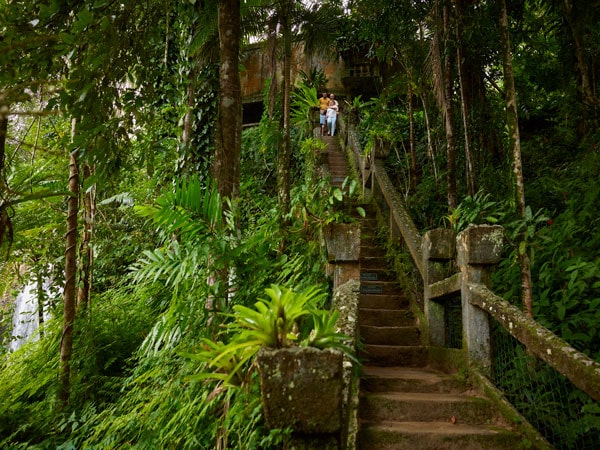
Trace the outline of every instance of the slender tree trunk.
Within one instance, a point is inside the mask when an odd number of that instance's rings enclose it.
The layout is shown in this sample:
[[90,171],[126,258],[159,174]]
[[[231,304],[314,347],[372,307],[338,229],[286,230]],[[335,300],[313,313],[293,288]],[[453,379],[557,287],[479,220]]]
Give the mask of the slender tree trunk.
[[456,208],[458,204],[456,164],[456,143],[454,123],[454,110],[453,101],[454,91],[453,87],[454,83],[453,72],[454,61],[453,60],[453,54],[450,50],[450,17],[451,9],[446,1],[444,1],[443,12],[443,31],[445,46],[444,69],[444,110],[447,152],[447,197],[449,210]]
[[283,142],[278,153],[278,161],[277,168],[279,201],[282,215],[286,215],[289,211],[290,207],[290,190],[291,142],[290,133],[291,111],[290,103],[291,89],[291,62],[292,54],[291,17],[290,17],[292,0],[284,0],[284,10],[281,19],[284,44],[283,90]]
[[[223,212],[227,210],[226,198],[233,199],[239,197],[242,118],[242,102],[239,69],[239,54],[241,30],[240,0],[220,0],[218,4],[218,22],[220,53],[218,114],[217,121],[216,146],[212,170],[217,189],[223,201]],[[209,283],[212,284],[221,279],[224,288],[222,302],[227,302],[228,282],[228,267],[222,267],[209,277]],[[215,310],[224,306],[214,299],[208,299],[207,308]]]
[[463,122],[466,174],[466,179],[468,191],[471,196],[475,195],[476,189],[474,175],[472,151],[471,150],[471,133],[469,96],[467,95],[466,88],[468,76],[466,72],[466,56],[464,52],[463,31],[465,16],[464,0],[456,0],[455,2],[457,15],[456,20],[457,56],[457,62],[460,90],[461,106]]
[[194,107],[196,91],[196,77],[197,75],[195,70],[191,70],[189,74],[188,85],[186,89],[186,110],[183,118],[183,122],[181,138],[181,143],[184,149],[184,153],[187,157],[181,163],[179,169],[184,172],[189,172],[188,168],[196,166],[195,164],[190,164],[191,154],[191,145],[193,137],[194,111]]
[[[515,190],[516,202],[519,213],[524,220],[526,216],[526,208],[520,142],[517,102],[517,96],[512,65],[512,54],[510,46],[507,8],[505,0],[498,0],[500,11],[499,19],[502,50],[506,101],[507,123],[513,162],[513,173],[515,184]],[[528,247],[522,248],[519,244],[519,254],[522,295],[522,300],[527,314],[533,318],[532,291],[529,251]]]
[[[8,115],[0,115],[0,246],[7,242],[7,249],[6,256],[10,255],[10,249],[13,239],[13,233],[12,222],[9,214],[10,202],[6,195],[7,191],[6,174],[6,142],[8,130]],[[4,106],[8,106],[0,103],[0,107]]]
[[[63,319],[63,328],[60,346],[60,371],[59,375],[60,383],[60,400],[64,406],[68,403],[70,395],[70,378],[71,358],[73,346],[73,324],[75,319],[76,307],[77,242],[79,185],[79,176],[76,151],[70,154],[69,177],[69,187],[70,195],[67,206],[67,225],[65,259],[65,273]],[[73,119],[72,131],[74,137],[76,123]]]
[[435,159],[436,155],[435,154],[432,136],[431,129],[431,125],[429,117],[428,108],[428,103],[425,95],[421,94],[420,96],[423,107],[424,116],[425,120],[427,137],[427,142],[428,156],[431,162],[435,181],[437,185],[438,179],[438,175],[437,164]]
[[239,70],[239,52],[241,29],[240,6],[240,0],[220,0],[218,8],[220,55],[219,77],[220,85],[215,158],[213,165],[213,174],[219,192],[222,197],[236,198],[239,194],[242,114],[241,92]]
[[8,115],[0,115],[0,189],[0,194],[4,195],[4,183],[5,163],[6,141],[8,130]]
[[600,100],[595,97],[589,75],[588,66],[586,62],[585,53],[581,30],[578,22],[573,15],[573,9],[574,5],[572,0],[562,0],[562,10],[563,16],[569,27],[571,34],[574,47],[577,64],[577,68],[580,77],[579,84],[580,91],[582,96],[583,102],[591,106],[600,107]]
[[268,48],[270,67],[270,83],[266,101],[267,105],[267,116],[272,120],[276,110],[278,87],[277,78],[277,50],[278,44],[277,33],[272,33],[273,37],[268,42],[269,47]]
[[[81,234],[80,250],[79,254],[80,258],[79,278],[80,282],[77,294],[77,305],[78,311],[83,311],[89,308],[89,303],[91,295],[93,268],[93,252],[92,243],[95,221],[95,187],[91,187],[83,196],[83,220],[84,224]],[[86,163],[83,168],[84,177],[82,181],[90,178],[93,174],[93,169]]]
[[44,323],[44,307],[45,293],[43,283],[43,276],[41,270],[38,269],[36,272],[36,284],[37,304],[38,324],[38,328],[40,337],[43,337],[42,326]]
[[411,80],[409,80],[408,104],[409,114],[409,138],[411,161],[411,169],[412,173],[411,182],[411,188],[414,193],[417,187],[418,181],[417,167],[416,158],[415,139],[414,130],[414,113],[413,98],[414,94],[413,89],[413,85]]

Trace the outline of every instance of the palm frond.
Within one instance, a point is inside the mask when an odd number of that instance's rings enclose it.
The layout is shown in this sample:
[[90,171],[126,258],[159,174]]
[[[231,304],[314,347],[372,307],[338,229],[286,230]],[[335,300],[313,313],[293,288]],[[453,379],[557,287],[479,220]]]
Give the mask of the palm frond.
[[189,240],[202,239],[210,235],[218,234],[223,231],[223,224],[222,201],[215,185],[206,188],[198,177],[191,177],[174,186],[173,190],[166,192],[156,200],[156,205],[150,206],[136,206],[136,211],[142,216],[151,218],[166,236],[173,234],[178,234]]

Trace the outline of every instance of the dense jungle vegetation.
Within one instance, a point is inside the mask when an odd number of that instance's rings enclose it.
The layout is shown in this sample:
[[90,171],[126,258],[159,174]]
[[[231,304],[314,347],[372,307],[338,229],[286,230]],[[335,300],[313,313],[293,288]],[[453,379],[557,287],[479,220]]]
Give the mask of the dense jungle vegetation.
[[[341,103],[343,120],[354,123],[367,153],[382,141],[393,148],[385,161],[420,230],[443,226],[459,231],[471,223],[500,223],[509,237],[504,262],[495,275],[493,288],[578,349],[600,362],[600,4],[571,0],[326,0],[319,2],[236,0],[139,1],[0,0],[0,238],[1,250],[0,448],[280,448],[287,430],[270,430],[264,425],[256,375],[250,371],[245,377],[205,380],[210,360],[210,339],[227,342],[230,314],[269,296],[265,290],[273,285],[304,293],[329,291],[320,236],[324,225],[341,217],[335,205],[350,193],[332,190],[314,174],[315,155],[322,144],[313,138],[306,117],[328,80],[318,68],[291,79],[291,50],[302,41],[305,50],[327,60],[365,58],[382,67],[378,96],[348,96]],[[265,54],[279,65],[264,93],[264,114],[259,126],[242,131],[238,54],[249,41],[265,41]],[[35,283],[44,321],[34,339],[10,353],[13,298],[29,282]],[[600,428],[600,411],[590,410],[588,426]],[[315,295],[319,307],[325,307],[325,296]]]

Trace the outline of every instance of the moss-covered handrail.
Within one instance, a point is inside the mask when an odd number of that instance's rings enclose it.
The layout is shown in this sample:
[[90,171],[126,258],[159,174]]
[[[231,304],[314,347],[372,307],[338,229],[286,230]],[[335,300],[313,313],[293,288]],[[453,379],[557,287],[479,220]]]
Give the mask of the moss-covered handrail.
[[[489,321],[481,319],[485,315],[490,316],[514,338],[526,347],[530,354],[544,361],[567,378],[578,388],[595,400],[600,402],[600,364],[572,347],[566,342],[490,290],[482,281],[488,276],[481,270],[482,265],[497,264],[496,256],[489,260],[480,258],[488,252],[475,252],[475,261],[458,261],[462,271],[441,279],[430,266],[428,250],[422,250],[422,243],[435,238],[435,261],[454,259],[455,255],[452,248],[460,249],[448,230],[434,231],[435,236],[421,236],[406,208],[402,199],[389,179],[382,160],[366,157],[362,152],[354,130],[351,125],[347,130],[342,127],[342,133],[346,133],[346,148],[363,179],[363,186],[370,177],[373,194],[384,200],[390,219],[390,228],[395,227],[400,233],[425,283],[425,315],[427,316],[431,345],[444,345],[444,317],[440,303],[448,296],[460,290],[464,308],[473,309],[467,305],[472,305],[481,312],[463,315],[463,337],[467,343],[469,358],[485,365],[491,362],[491,349],[484,345],[478,346],[482,341],[490,345],[489,330],[483,325]],[[464,268],[473,262],[475,275]],[[488,247],[498,244],[492,241],[483,244]],[[474,323],[464,323],[465,317]],[[441,258],[441,253],[449,253]],[[474,335],[470,341],[468,334]]]
[[421,252],[421,236],[405,206],[403,201],[391,182],[382,161],[363,154],[354,127],[341,120],[340,125],[343,137],[342,142],[348,155],[351,157],[354,168],[360,171],[360,175],[363,179],[363,186],[367,182],[366,178],[372,177],[373,190],[377,190],[382,196],[390,213],[390,219],[395,227],[399,230],[406,245],[419,272],[423,277],[423,264]]
[[572,347],[549,330],[526,315],[520,310],[495,294],[482,284],[469,283],[468,288],[472,294],[471,303],[485,311],[507,330],[513,337],[526,346],[527,351],[547,363],[560,373],[565,376],[576,386],[596,401],[600,401],[600,364]]
[[377,184],[379,189],[389,208],[390,214],[390,219],[399,230],[417,268],[422,276],[424,275],[422,252],[421,254],[421,244],[422,238],[408,211],[405,207],[402,199],[394,187],[384,167],[384,161],[375,159],[371,165],[374,180]]
[[462,278],[460,273],[456,273],[440,281],[433,283],[429,285],[429,299],[439,301],[445,297],[449,296],[453,294],[460,293]]

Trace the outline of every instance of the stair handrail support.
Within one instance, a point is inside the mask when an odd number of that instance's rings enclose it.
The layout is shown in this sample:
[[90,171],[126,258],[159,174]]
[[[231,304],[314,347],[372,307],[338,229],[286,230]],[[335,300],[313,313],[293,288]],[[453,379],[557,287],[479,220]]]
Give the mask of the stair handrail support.
[[436,295],[433,285],[446,279],[448,274],[448,265],[455,256],[455,236],[451,229],[438,228],[426,232],[422,239],[421,248],[423,263],[424,314],[426,319],[425,339],[433,346],[444,347],[446,343],[446,319],[444,297],[451,293],[446,290],[441,295]]
[[491,281],[491,268],[500,262],[504,240],[503,227],[498,225],[478,225],[470,227],[459,233],[456,239],[457,259],[461,275],[461,297],[463,332],[463,344],[467,351],[470,363],[475,363],[485,375],[491,375],[492,366],[491,343],[490,334],[490,319],[487,312],[475,305],[472,301],[473,294],[468,285],[475,283],[489,286]]
[[367,197],[366,193],[367,189],[371,190],[372,186],[367,186],[370,180],[372,185],[371,174],[370,159],[364,155],[362,153],[357,132],[354,124],[346,122],[343,117],[338,117],[339,125],[340,144],[344,152],[348,157],[350,168],[352,172],[359,176],[362,185],[363,197]]
[[468,284],[467,288],[471,294],[471,303],[476,307],[485,312],[497,322],[514,338],[524,346],[529,354],[543,361],[567,378],[578,388],[596,401],[600,403],[600,364],[585,354],[575,349],[571,345],[524,313],[518,308],[492,292],[489,288],[480,284]]

